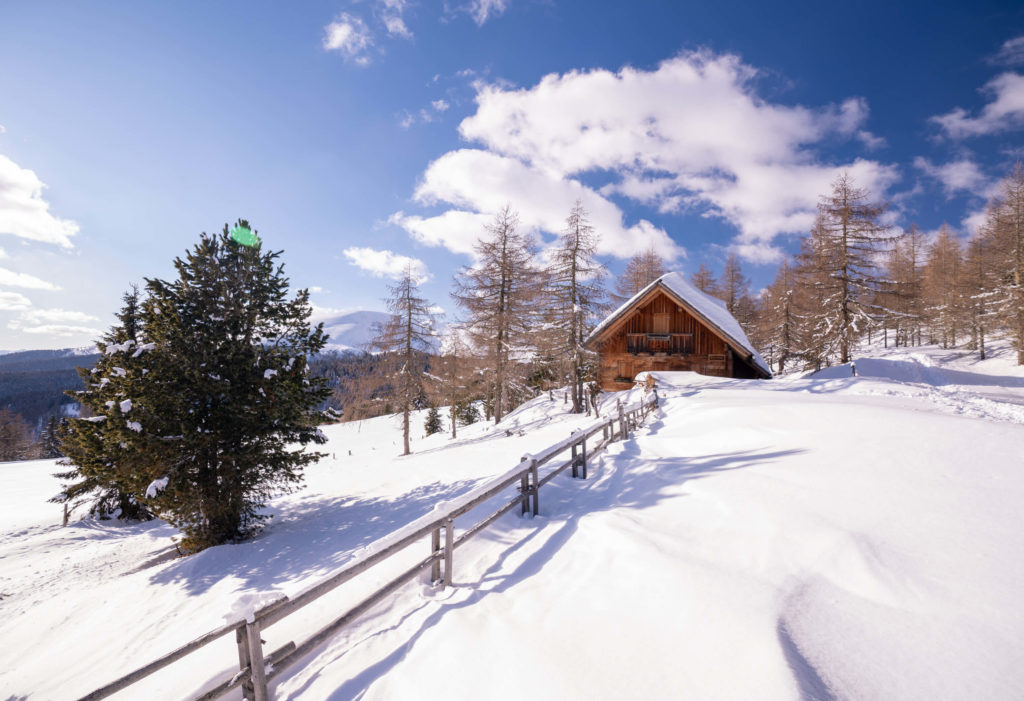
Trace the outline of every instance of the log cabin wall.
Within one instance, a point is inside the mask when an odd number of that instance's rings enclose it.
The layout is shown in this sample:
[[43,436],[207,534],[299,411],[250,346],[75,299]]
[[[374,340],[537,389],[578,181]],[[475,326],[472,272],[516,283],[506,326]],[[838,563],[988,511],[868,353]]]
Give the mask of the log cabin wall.
[[[613,391],[631,388],[634,375],[644,371],[693,371],[707,375],[732,377],[734,372],[733,354],[721,338],[662,292],[647,303],[630,312],[624,323],[620,321],[614,331],[599,347],[598,382],[603,390]],[[670,337],[651,339],[649,334]]]

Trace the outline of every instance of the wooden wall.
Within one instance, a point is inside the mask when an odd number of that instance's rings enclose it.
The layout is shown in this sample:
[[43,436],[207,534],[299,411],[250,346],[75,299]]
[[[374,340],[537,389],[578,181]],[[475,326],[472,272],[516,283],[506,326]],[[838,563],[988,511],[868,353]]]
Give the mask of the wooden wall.
[[[622,376],[630,378],[643,371],[671,371],[688,370],[708,375],[730,377],[734,376],[734,364],[733,355],[726,343],[703,324],[663,293],[659,294],[643,306],[632,311],[624,324],[620,319],[618,328],[598,349],[599,357],[598,380],[602,389],[611,391],[630,388],[631,383],[617,382],[616,378]],[[634,355],[627,352],[626,333],[655,333],[655,314],[670,314],[668,333],[693,333],[693,353],[684,356],[672,355]],[[743,365],[742,361],[737,361],[736,366]]]

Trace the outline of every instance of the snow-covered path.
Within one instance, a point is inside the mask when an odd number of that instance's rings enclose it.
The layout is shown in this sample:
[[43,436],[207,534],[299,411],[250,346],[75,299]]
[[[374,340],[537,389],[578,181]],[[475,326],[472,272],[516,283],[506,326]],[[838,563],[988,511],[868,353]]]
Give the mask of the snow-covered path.
[[[1024,686],[1024,545],[1019,504],[1024,503],[1024,426],[1013,418],[1024,393],[1021,371],[998,359],[980,364],[933,348],[857,358],[857,379],[845,368],[767,382],[730,381],[684,374],[659,377],[664,407],[634,439],[613,445],[585,482],[560,477],[542,491],[540,518],[508,515],[456,553],[455,586],[441,594],[421,583],[407,587],[291,669],[271,689],[281,699],[504,699],[683,698],[1018,699]],[[137,525],[85,522],[61,530],[59,507],[42,502],[55,489],[49,461],[0,467],[0,698],[74,698],[223,622],[240,600],[296,591],[347,561],[357,549],[513,465],[522,454],[563,438],[586,417],[567,417],[561,402],[542,399],[520,409],[500,431],[477,425],[454,445],[441,435],[416,441],[414,457],[395,458],[400,437],[391,418],[327,428],[332,456],[309,471],[305,490],[274,500],[275,523],[255,542],[214,548],[187,559],[165,560],[175,530],[160,522]],[[123,698],[188,698],[229,672],[236,654],[227,640],[127,691]],[[264,632],[268,651],[308,634],[387,576],[382,571]]]

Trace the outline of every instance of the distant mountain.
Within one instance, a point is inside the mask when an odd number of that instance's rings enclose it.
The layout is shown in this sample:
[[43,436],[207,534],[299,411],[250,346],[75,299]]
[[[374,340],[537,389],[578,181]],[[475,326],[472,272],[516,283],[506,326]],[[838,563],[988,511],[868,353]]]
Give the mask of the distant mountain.
[[391,317],[387,313],[371,311],[355,311],[328,318],[323,320],[325,332],[329,335],[328,345],[325,350],[332,350],[341,352],[349,350],[364,351],[375,335],[374,324],[383,324]]
[[99,356],[94,347],[71,349],[18,351],[0,355],[0,405],[18,413],[38,431],[50,415],[65,416],[78,414],[78,404],[64,394],[66,390],[81,389],[83,385],[76,371],[77,367],[92,367]]

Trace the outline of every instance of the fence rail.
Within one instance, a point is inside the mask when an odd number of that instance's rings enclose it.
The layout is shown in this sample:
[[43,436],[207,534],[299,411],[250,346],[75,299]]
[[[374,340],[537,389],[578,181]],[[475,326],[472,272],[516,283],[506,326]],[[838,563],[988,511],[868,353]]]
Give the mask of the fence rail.
[[[204,701],[215,699],[241,686],[245,700],[264,701],[268,700],[268,683],[293,664],[403,585],[429,568],[431,582],[443,589],[451,585],[455,550],[518,505],[522,514],[539,514],[539,489],[570,467],[573,477],[587,478],[587,461],[616,440],[625,440],[658,403],[657,393],[625,408],[619,402],[616,415],[575,431],[567,438],[534,455],[524,455],[519,464],[503,475],[451,502],[439,504],[428,514],[368,546],[359,557],[330,576],[291,597],[282,597],[264,606],[247,618],[235,620],[205,634],[148,664],[84,696],[80,701],[95,701],[109,697],[228,634],[235,632],[239,668],[237,673],[195,699]],[[299,644],[291,642],[265,656],[260,634],[263,630],[421,540],[430,535],[430,554],[397,576]],[[492,513],[455,536],[454,520],[518,484],[518,494]],[[568,456],[541,476],[539,469],[568,452]]]

